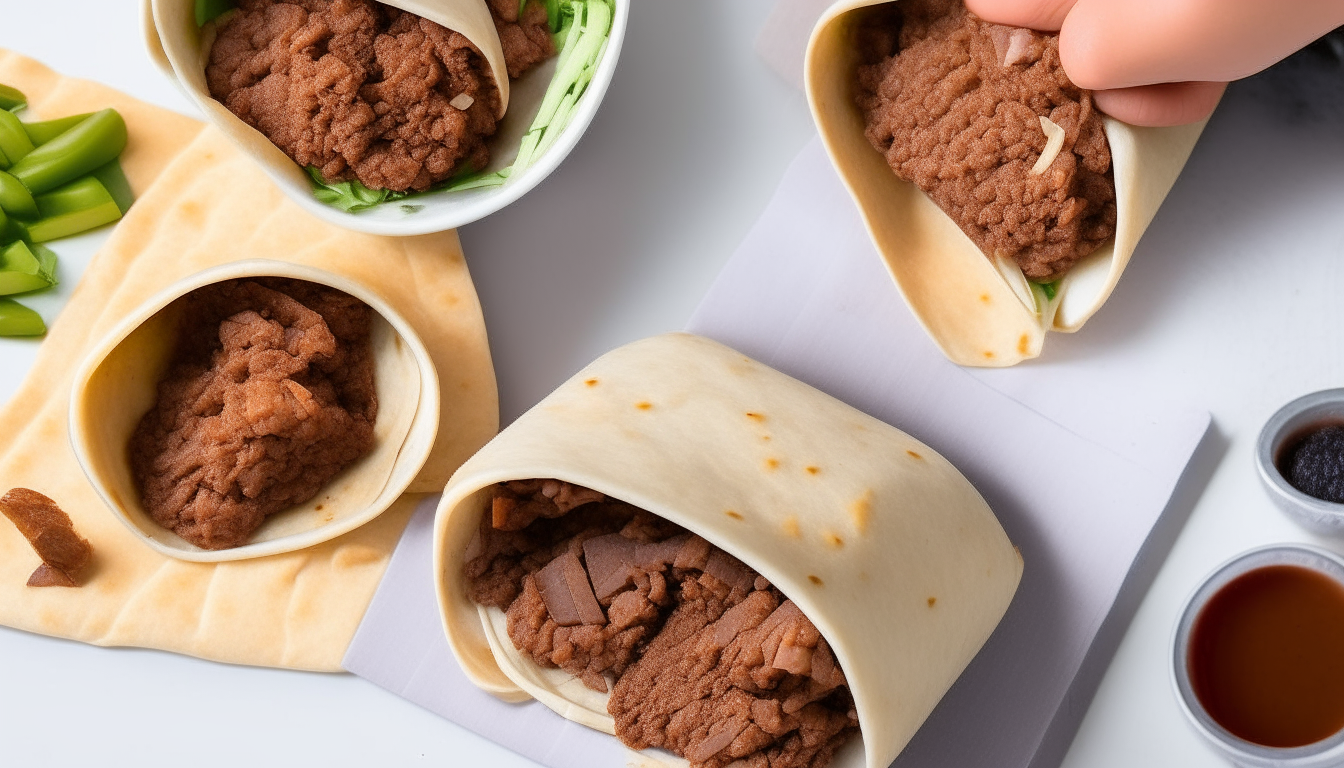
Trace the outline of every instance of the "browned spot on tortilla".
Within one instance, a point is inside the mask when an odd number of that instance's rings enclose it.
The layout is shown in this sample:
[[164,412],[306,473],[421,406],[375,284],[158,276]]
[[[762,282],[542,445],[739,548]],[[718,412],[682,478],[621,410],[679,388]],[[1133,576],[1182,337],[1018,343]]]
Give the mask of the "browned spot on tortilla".
[[596,378],[591,378],[584,381],[587,386],[592,387],[596,386],[600,381]]
[[934,607],[937,601],[937,597],[931,596],[927,598],[927,604],[930,608]]
[[815,466],[808,466],[804,468],[806,472],[812,475],[815,475],[819,473],[819,468]]
[[808,578],[811,583],[817,586],[824,586],[824,582],[818,576],[809,574],[807,578]]
[[769,441],[772,439],[770,435],[762,435],[761,438],[764,441]]
[[839,548],[844,546],[844,542],[842,538],[834,532],[830,531],[826,531],[823,535],[823,537],[828,544],[833,547]]
[[726,510],[725,515],[731,518],[736,520],[740,520],[744,519],[743,515],[733,510]]
[[991,298],[988,293],[980,294],[980,301],[986,304],[991,304]]
[[763,422],[766,418],[763,414],[755,412],[746,412],[745,415],[749,418],[755,421],[759,422]]
[[872,490],[867,490],[863,496],[851,503],[849,510],[850,514],[855,526],[859,533],[866,533],[871,515]]
[[907,454],[916,459],[923,459],[922,455],[912,450],[906,450]]
[[641,410],[649,410],[653,408],[653,404],[647,401],[641,401],[637,403],[636,402],[635,407]]
[[778,468],[780,463],[776,458],[770,457],[765,460],[765,465],[768,470],[773,470]]
[[984,351],[983,356],[987,359],[991,359],[995,357],[995,354],[991,351]]
[[1024,355],[1028,353],[1030,341],[1029,335],[1024,333],[1019,339],[1018,348],[1018,352]]
[[800,527],[797,518],[791,515],[785,518],[782,522],[782,527],[785,534],[793,538],[800,538]]
[[376,563],[383,559],[384,555],[379,549],[363,544],[345,544],[338,548],[332,557],[332,566],[339,568],[347,568]]
[[319,504],[315,506],[315,511],[319,511],[323,510],[324,506],[323,504]]

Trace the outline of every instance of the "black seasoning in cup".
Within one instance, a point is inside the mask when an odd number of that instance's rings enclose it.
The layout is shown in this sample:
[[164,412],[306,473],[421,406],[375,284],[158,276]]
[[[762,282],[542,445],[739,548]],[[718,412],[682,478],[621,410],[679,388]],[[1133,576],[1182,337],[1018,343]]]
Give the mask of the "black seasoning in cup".
[[1309,428],[1283,451],[1277,464],[1285,479],[1296,489],[1315,498],[1337,503],[1344,503],[1344,425],[1332,423]]

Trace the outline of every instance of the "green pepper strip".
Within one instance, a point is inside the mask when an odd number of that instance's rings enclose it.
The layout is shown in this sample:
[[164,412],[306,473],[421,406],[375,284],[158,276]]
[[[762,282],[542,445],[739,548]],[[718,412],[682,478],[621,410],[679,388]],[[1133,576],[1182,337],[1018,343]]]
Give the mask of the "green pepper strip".
[[0,295],[10,295],[48,288],[55,284],[55,255],[48,249],[43,248],[41,254],[35,254],[24,241],[18,241],[0,250]]
[[30,219],[39,217],[39,212],[33,196],[19,180],[7,172],[0,171],[0,210],[17,217]]
[[44,193],[84,175],[117,158],[126,145],[127,133],[123,118],[114,109],[106,109],[96,113],[33,151],[13,165],[9,171],[35,194]]
[[48,142],[87,119],[93,113],[85,113],[77,115],[49,120],[23,123],[23,128],[34,145],[40,146]]
[[95,177],[87,176],[49,193],[38,195],[36,201],[42,218],[26,226],[28,237],[34,242],[45,242],[65,237],[92,229],[117,220],[121,217],[121,211],[115,200],[103,185]]
[[34,149],[33,143],[23,128],[22,122],[12,112],[0,110],[0,148],[11,163],[16,163]]
[[33,310],[8,299],[0,299],[0,336],[40,336],[46,333],[46,327],[40,315]]
[[133,192],[130,185],[118,160],[115,160],[93,171],[90,175],[97,179],[111,195],[123,215],[127,213],[134,200]]
[[13,111],[25,107],[27,103],[26,97],[23,93],[12,87],[6,85],[0,84],[0,109],[8,111]]

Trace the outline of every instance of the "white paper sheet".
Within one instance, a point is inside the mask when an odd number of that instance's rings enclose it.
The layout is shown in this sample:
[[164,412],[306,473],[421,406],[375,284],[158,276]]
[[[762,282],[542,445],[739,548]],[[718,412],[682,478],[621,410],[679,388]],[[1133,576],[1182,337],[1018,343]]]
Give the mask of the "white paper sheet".
[[[718,339],[909,432],[953,460],[984,495],[1025,557],[1024,580],[1004,622],[895,764],[902,767],[1021,768],[1057,765],[1114,645],[1087,656],[1210,420],[1203,410],[1153,400],[1112,371],[1086,365],[1030,364],[1006,371],[961,369],[945,361],[903,305],[821,147],[815,140],[792,165],[766,211],[715,283],[687,329]],[[629,754],[610,738],[571,724],[538,705],[505,705],[472,688],[456,666],[442,635],[433,594],[429,537],[432,511],[427,501],[408,530],[344,662],[347,669],[547,766],[625,766]]]

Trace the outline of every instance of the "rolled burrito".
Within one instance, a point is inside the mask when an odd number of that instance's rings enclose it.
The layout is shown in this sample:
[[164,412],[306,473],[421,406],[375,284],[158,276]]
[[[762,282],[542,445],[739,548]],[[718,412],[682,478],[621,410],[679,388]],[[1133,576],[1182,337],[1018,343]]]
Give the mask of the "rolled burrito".
[[444,629],[457,659],[473,683],[509,702],[535,698],[568,719],[616,735],[632,748],[662,747],[694,766],[721,766],[743,758],[749,764],[800,765],[884,768],[894,759],[995,628],[1007,608],[1021,576],[1022,560],[988,506],[965,478],[935,451],[898,430],[716,342],[683,333],[636,341],[599,358],[515,422],[459,469],[446,488],[436,519],[435,571]]
[[[965,14],[959,0],[840,0],[824,14],[813,31],[806,56],[805,79],[810,107],[824,144],[840,176],[856,202],[875,245],[912,312],[942,351],[958,365],[1005,367],[1040,355],[1046,331],[1077,331],[1110,296],[1146,228],[1176,180],[1205,123],[1169,128],[1139,128],[1093,112],[1089,93],[1060,82],[1056,36],[960,18],[940,27],[932,14]],[[942,133],[936,146],[876,148],[873,143],[892,138],[868,120],[876,101],[898,101],[905,86],[922,95],[909,100],[934,115],[903,114],[891,119],[904,131]],[[875,42],[893,48],[912,17],[919,28],[893,52],[903,55],[945,33],[953,50],[914,52],[930,58],[925,70],[889,68],[882,83],[871,82]],[[1030,227],[1041,227],[1037,239],[1057,252],[1025,257],[1016,248]],[[988,161],[976,154],[975,140],[1003,136],[1002,156]],[[1020,164],[1018,185],[1001,183],[994,175],[1013,163]],[[1063,241],[1063,230],[1090,216],[1077,243]],[[942,184],[941,206],[921,190]],[[906,166],[908,180],[900,178],[889,163]],[[984,101],[975,108],[963,103],[968,94]],[[1092,178],[1082,178],[1082,167],[1094,163]],[[1099,121],[1105,141],[1089,129]],[[1113,192],[1093,189],[1113,180]],[[1097,144],[1091,159],[1082,145]]]

